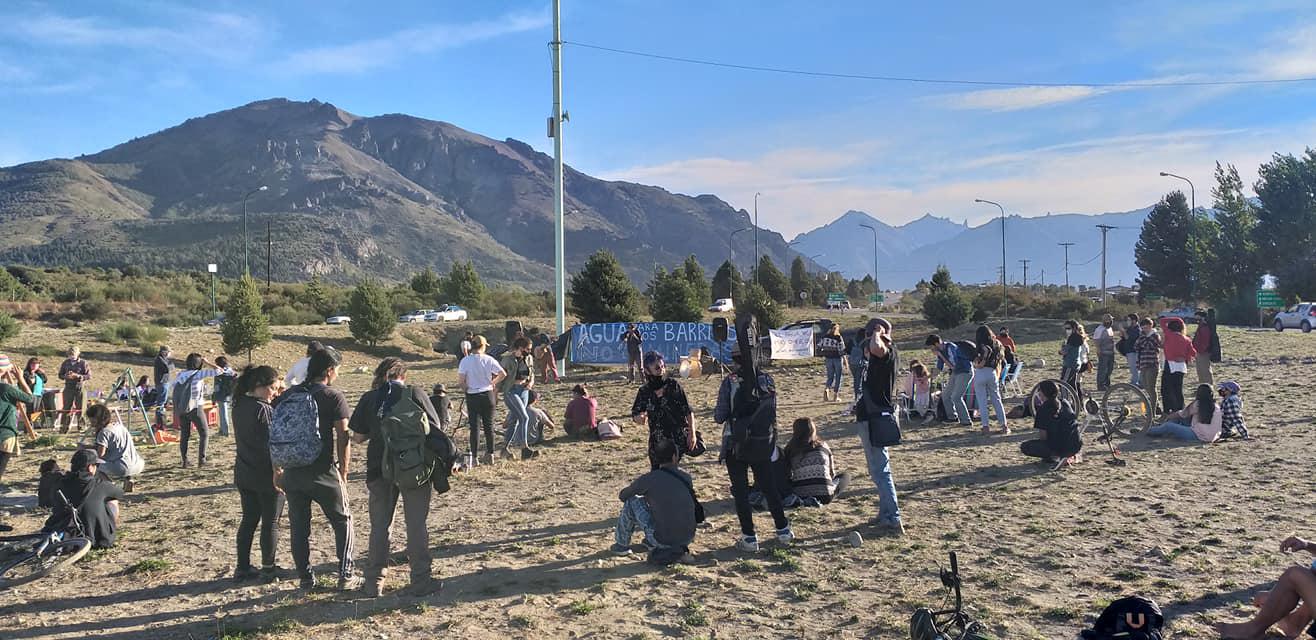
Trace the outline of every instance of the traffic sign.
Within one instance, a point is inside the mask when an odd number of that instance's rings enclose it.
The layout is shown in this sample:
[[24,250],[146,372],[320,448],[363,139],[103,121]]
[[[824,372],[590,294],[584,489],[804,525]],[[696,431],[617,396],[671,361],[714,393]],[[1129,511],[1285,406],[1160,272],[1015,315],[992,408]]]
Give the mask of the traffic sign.
[[1148,293],[1143,296],[1145,300],[1161,300],[1162,296],[1159,294],[1152,293]]
[[869,301],[877,303],[884,302],[885,298],[884,294],[880,293],[876,293],[869,296]]
[[845,293],[841,292],[828,293],[827,298],[828,302],[843,302],[847,301],[847,297]]
[[1274,308],[1283,308],[1283,303],[1279,295],[1277,290],[1273,289],[1257,289],[1256,294],[1257,305],[1259,309]]

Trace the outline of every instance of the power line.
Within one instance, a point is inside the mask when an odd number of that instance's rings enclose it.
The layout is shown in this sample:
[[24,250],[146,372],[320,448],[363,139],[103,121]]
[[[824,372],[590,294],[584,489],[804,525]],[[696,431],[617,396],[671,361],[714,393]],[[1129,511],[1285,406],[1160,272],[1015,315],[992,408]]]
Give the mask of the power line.
[[625,55],[682,63],[740,70],[814,77],[925,84],[1011,87],[1058,87],[1123,88],[1127,89],[1207,86],[1235,86],[1302,83],[1316,82],[1316,77],[1279,78],[1275,79],[1255,78],[1232,80],[1102,82],[1032,82],[880,75],[830,72],[732,63],[623,49],[572,41],[562,41],[566,45]]

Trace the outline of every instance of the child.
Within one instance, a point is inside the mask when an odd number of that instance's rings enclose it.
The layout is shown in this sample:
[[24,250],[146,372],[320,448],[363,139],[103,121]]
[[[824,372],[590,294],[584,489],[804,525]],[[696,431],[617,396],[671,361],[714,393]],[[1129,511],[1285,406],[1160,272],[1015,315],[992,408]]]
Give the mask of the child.
[[1218,385],[1217,390],[1221,398],[1220,407],[1222,414],[1222,426],[1221,439],[1240,437],[1244,440],[1251,440],[1250,435],[1245,425],[1242,414],[1241,387],[1236,381],[1225,381]]
[[530,392],[528,410],[532,416],[531,423],[533,426],[530,432],[530,438],[531,444],[541,444],[544,440],[544,433],[553,431],[557,426],[544,410],[538,404],[541,395],[532,389]]
[[816,426],[811,418],[798,418],[793,424],[793,435],[785,450],[784,456],[789,464],[790,483],[801,504],[809,506],[819,506],[829,503],[843,492],[849,483],[848,473],[834,473],[832,450],[818,435]]
[[931,405],[931,376],[926,366],[915,358],[909,365],[910,376],[909,380],[908,395],[912,400],[911,415],[917,417],[926,412]]

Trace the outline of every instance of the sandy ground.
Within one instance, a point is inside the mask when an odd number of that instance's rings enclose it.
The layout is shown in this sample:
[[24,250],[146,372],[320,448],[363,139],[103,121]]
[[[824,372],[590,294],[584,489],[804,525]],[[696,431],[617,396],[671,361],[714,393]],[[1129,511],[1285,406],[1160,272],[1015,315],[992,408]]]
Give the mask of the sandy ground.
[[[581,443],[555,435],[538,460],[485,467],[454,478],[452,492],[436,498],[431,518],[431,549],[444,589],[420,599],[391,592],[406,583],[400,525],[394,528],[398,564],[384,597],[370,601],[349,593],[299,592],[295,580],[237,585],[230,580],[238,502],[231,484],[232,441],[212,435],[209,468],[180,469],[175,446],[143,447],[149,468],[125,506],[119,546],[90,556],[65,574],[0,594],[0,638],[396,638],[417,635],[471,638],[902,638],[913,608],[943,602],[936,573],[950,549],[959,551],[970,610],[1003,638],[1070,638],[1110,600],[1132,592],[1149,596],[1166,608],[1175,637],[1212,637],[1210,623],[1248,614],[1250,596],[1298,559],[1277,552],[1287,534],[1316,535],[1310,525],[1316,335],[1224,329],[1225,358],[1216,375],[1243,384],[1248,424],[1259,440],[1204,446],[1155,441],[1141,435],[1120,441],[1129,466],[1109,467],[1089,432],[1087,461],[1055,474],[1017,453],[1032,425],[1015,423],[1015,435],[986,437],[957,426],[910,426],[892,458],[908,534],[901,539],[881,538],[871,526],[877,503],[853,425],[835,404],[821,402],[822,367],[818,362],[772,368],[781,394],[781,422],[812,415],[854,482],[847,496],[826,508],[791,511],[797,543],[748,555],[731,548],[737,531],[725,473],[712,455],[687,462],[712,524],[698,533],[695,564],[662,569],[608,554],[619,488],[647,469],[642,430],[630,427],[621,442]],[[453,358],[426,353],[400,337],[370,352],[356,349],[341,327],[278,327],[274,343],[256,352],[256,360],[287,367],[314,336],[344,348],[346,365],[340,384],[354,403],[370,379],[355,368],[369,367],[390,349],[402,349],[413,363],[412,383],[455,382]],[[132,349],[99,344],[88,330],[30,328],[5,350],[16,359],[37,345],[82,344],[102,382],[126,364],[144,373],[150,362]],[[601,413],[619,417],[628,411],[635,389],[614,371],[574,373],[567,384],[542,386],[551,415],[561,416],[570,382],[587,381],[600,398]],[[1013,322],[1024,359],[1047,358],[1049,367],[1025,370],[1026,385],[1055,374],[1058,322]],[[33,491],[38,463],[54,454],[66,465],[72,442],[28,448],[9,474],[20,490]],[[364,450],[356,447],[350,489],[361,562],[369,527],[365,513]],[[716,433],[710,417],[717,381],[691,380],[686,385],[704,433]],[[219,340],[213,329],[173,331],[173,350],[215,353]],[[901,318],[896,329],[906,357],[923,357],[924,328],[916,318]],[[332,561],[331,530],[318,514],[314,520],[313,561],[328,575]],[[16,510],[1,518],[21,531],[38,529],[43,514]],[[285,528],[280,539],[279,563],[291,566]],[[866,538],[858,549],[844,543],[851,530]],[[758,515],[761,531],[772,526],[768,515]]]

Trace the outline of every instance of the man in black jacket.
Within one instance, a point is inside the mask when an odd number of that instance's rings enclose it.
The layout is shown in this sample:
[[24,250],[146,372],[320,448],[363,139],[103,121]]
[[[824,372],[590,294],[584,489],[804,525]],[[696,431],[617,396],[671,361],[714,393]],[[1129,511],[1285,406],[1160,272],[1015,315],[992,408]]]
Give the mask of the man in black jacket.
[[[87,536],[92,542],[93,548],[108,548],[114,545],[119,519],[119,502],[124,494],[117,485],[97,473],[98,465],[104,462],[90,449],[80,449],[73,454],[71,468],[57,487],[77,512]],[[49,531],[66,530],[72,525],[72,515],[63,501],[56,499],[55,507],[44,528]]]

